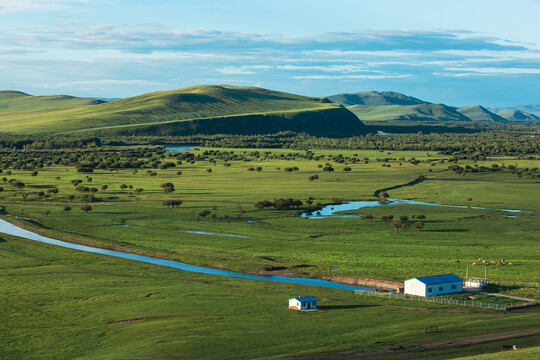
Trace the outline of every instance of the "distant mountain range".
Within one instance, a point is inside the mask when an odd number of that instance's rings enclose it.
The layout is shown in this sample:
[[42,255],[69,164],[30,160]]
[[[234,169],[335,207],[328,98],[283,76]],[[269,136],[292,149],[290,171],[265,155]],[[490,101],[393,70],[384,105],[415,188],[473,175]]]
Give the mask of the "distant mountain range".
[[[284,131],[305,132],[313,135],[338,137],[364,134],[374,130],[363,123],[372,121],[408,124],[422,122],[444,125],[449,122],[481,122],[540,121],[539,117],[523,110],[506,108],[498,115],[479,105],[461,108],[431,103],[399,93],[370,91],[350,94],[341,94],[320,98],[303,96],[253,87],[222,85],[203,85],[180,89],[150,93],[123,99],[111,100],[83,98],[62,95],[54,96],[34,96],[17,91],[0,91],[0,132],[11,134],[73,134],[96,135],[178,135],[201,134],[266,134]],[[527,105],[522,107],[532,110],[540,110],[540,106]]]
[[525,114],[531,114],[537,117],[538,118],[540,118],[540,105],[517,105],[519,106],[503,107],[488,107],[489,111],[495,112],[499,114],[506,113],[512,111],[520,111]]
[[[479,121],[502,122],[509,121],[540,120],[532,114],[523,110],[519,113],[510,113],[505,109],[501,109],[501,113],[497,114],[479,105],[460,108],[453,107],[442,104],[435,104],[396,92],[386,92],[366,91],[368,92],[351,93],[332,95],[327,98],[333,102],[343,105],[364,121],[389,121],[396,122],[409,121],[420,122]],[[540,106],[529,105],[522,107],[531,110],[536,109],[540,112]]]
[[282,131],[304,132],[315,135],[336,136],[346,136],[363,134],[367,132],[365,125],[347,109],[324,98],[314,98],[274,91],[260,88],[223,85],[205,85],[174,90],[150,93],[128,98],[106,102],[96,99],[76,98],[68,96],[34,96],[14,91],[0,91],[0,132],[19,134],[61,134],[154,135],[218,134],[253,134],[276,133]]

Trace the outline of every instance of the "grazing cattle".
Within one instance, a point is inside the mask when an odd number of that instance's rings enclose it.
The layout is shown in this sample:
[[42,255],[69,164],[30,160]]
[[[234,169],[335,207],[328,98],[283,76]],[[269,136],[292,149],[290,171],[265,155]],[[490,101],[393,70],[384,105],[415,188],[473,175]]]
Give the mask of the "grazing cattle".
[[473,262],[472,265],[477,265],[477,263],[475,262]]
[[491,261],[491,264],[495,264],[495,261]]
[[459,260],[455,260],[454,263],[459,263]]
[[505,351],[512,349],[512,345],[502,345],[502,350]]

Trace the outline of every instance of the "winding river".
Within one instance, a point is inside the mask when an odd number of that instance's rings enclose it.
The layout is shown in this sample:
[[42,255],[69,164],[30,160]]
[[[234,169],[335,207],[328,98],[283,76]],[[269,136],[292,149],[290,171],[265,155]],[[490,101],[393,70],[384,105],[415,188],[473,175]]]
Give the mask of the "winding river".
[[466,208],[484,210],[488,210],[505,212],[516,213],[532,213],[528,211],[505,209],[494,209],[471,206],[447,205],[433,203],[429,203],[411,200],[399,199],[394,199],[388,198],[386,203],[382,203],[378,201],[357,201],[334,205],[328,205],[313,213],[305,213],[301,216],[310,219],[321,219],[329,217],[358,217],[358,215],[346,214],[336,215],[336,213],[346,211],[356,210],[364,208],[393,205],[418,205],[442,207],[457,208]]
[[162,259],[130,253],[105,249],[62,241],[46,237],[21,228],[0,218],[0,233],[11,235],[48,244],[91,253],[95,253],[147,263],[178,269],[184,271],[212,275],[234,277],[253,280],[270,281],[286,283],[320,286],[331,288],[347,290],[374,290],[369,288],[358,286],[343,284],[324,280],[276,276],[264,276],[240,273],[226,270],[197,266],[175,261]]
[[[324,280],[276,276],[267,276],[247,274],[225,270],[192,265],[176,261],[168,260],[119,251],[105,249],[72,243],[46,237],[24,229],[2,219],[0,219],[0,233],[11,235],[40,242],[86,252],[99,254],[121,258],[168,267],[178,269],[183,271],[199,273],[210,275],[234,277],[253,280],[270,281],[308,285],[320,286],[346,290],[371,290],[373,289],[359,286],[343,284]],[[321,219],[329,217],[353,217],[358,215],[335,215],[339,212],[364,208],[391,205],[402,205],[406,204],[458,208],[466,208],[486,210],[491,210],[514,213],[531,213],[527,211],[502,209],[490,209],[486,208],[428,203],[411,200],[395,199],[386,199],[389,201],[383,204],[378,201],[359,201],[336,205],[328,205],[318,211],[314,214],[305,212],[302,216],[308,219]],[[34,221],[36,220],[23,218],[25,220]]]

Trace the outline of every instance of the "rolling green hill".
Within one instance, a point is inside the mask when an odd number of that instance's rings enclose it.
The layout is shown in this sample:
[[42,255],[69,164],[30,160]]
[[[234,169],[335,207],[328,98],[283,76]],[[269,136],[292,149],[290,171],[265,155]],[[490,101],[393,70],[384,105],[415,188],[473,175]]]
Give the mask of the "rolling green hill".
[[412,121],[416,122],[421,121],[471,121],[468,117],[456,111],[456,109],[442,104],[434,104],[396,92],[384,92],[369,91],[350,94],[341,94],[330,96],[327,99],[344,106],[356,115],[363,121]]
[[418,105],[396,105],[370,106],[358,105],[346,107],[363,121],[438,121],[471,121],[469,118],[458,112],[455,109],[442,104],[422,104]]
[[399,93],[387,91],[384,92],[370,91],[364,92],[340,94],[327,97],[330,101],[346,106],[362,105],[371,106],[394,105],[409,105],[430,104],[419,99]]
[[498,115],[491,112],[485,108],[480,105],[471,106],[457,109],[458,112],[466,116],[474,121],[495,121],[499,122],[500,121],[504,122],[506,119]]
[[33,96],[22,92],[14,91],[0,91],[0,113],[5,113],[23,111],[39,110],[50,109],[67,108],[99,104],[105,101],[95,99],[81,98],[63,95],[51,96]]
[[519,110],[511,110],[505,112],[499,113],[500,116],[509,121],[540,121],[540,117],[537,116],[531,113]]
[[[49,134],[81,132],[87,134],[122,134],[169,135],[229,133],[238,134],[272,133],[289,130],[317,135],[342,136],[361,134],[365,132],[365,127],[359,119],[340,105],[332,103],[324,98],[313,98],[252,87],[244,87],[223,85],[217,86],[205,85],[174,90],[150,93],[118,100],[65,108],[52,108],[38,107],[4,112],[0,113],[0,127],[3,132],[25,134]],[[0,97],[0,107],[4,103]]]

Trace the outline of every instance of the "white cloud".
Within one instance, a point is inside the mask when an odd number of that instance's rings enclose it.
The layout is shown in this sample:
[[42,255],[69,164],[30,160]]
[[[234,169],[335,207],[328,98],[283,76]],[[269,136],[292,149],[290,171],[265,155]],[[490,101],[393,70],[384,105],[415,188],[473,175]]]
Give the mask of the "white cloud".
[[540,74],[540,68],[513,68],[509,67],[505,68],[497,67],[455,67],[453,68],[445,68],[445,70],[450,71],[466,72],[470,73],[499,75],[504,74]]
[[227,67],[223,68],[215,69],[219,72],[223,74],[232,75],[244,75],[255,74],[255,72],[244,69],[246,68],[236,67]]
[[57,10],[65,8],[70,3],[86,3],[91,0],[0,0],[0,13],[16,12],[27,11],[36,11],[53,10]]
[[408,78],[413,76],[409,74],[388,74],[386,75],[311,75],[293,76],[294,79],[393,79]]

